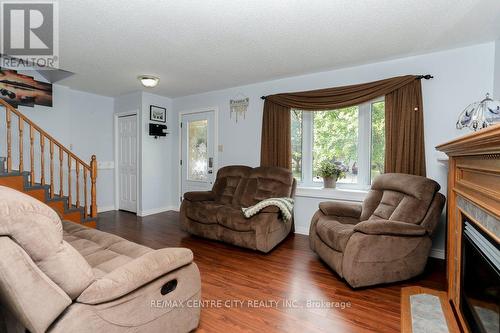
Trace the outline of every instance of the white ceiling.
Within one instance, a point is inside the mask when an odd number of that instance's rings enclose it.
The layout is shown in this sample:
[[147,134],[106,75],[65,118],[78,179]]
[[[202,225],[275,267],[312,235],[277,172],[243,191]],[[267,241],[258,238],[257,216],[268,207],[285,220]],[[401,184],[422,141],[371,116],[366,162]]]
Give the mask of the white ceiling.
[[240,1],[236,0],[179,0],[175,1],[115,0],[59,0],[60,15],[60,50],[61,68],[77,74],[60,82],[75,89],[113,96],[142,89],[136,78],[138,74],[155,74],[161,77],[160,86],[148,91],[170,97],[175,97],[289,76],[314,72],[483,42],[500,38],[500,0],[267,0]]

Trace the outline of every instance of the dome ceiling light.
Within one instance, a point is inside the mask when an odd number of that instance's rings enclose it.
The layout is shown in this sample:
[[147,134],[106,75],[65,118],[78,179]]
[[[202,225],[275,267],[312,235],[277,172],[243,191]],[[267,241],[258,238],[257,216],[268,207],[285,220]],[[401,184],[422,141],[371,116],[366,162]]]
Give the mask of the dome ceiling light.
[[155,87],[159,84],[160,78],[152,75],[139,75],[138,78],[143,86],[147,88],[151,88]]

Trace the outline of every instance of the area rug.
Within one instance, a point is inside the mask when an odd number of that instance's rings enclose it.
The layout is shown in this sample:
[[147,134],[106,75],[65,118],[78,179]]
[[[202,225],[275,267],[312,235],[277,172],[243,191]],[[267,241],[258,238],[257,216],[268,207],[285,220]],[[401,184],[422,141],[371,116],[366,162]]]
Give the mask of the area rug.
[[406,333],[426,333],[430,332],[437,333],[460,332],[453,316],[452,310],[447,300],[447,296],[445,292],[416,286],[402,288],[401,294],[401,332]]

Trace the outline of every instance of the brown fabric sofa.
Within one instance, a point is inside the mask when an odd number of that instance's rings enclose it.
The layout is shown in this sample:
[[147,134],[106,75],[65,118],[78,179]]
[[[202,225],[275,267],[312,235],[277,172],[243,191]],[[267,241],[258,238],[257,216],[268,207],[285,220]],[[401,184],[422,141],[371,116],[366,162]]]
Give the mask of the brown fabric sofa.
[[291,172],[287,169],[275,167],[261,167],[253,168],[246,166],[226,166],[219,170],[212,190],[207,192],[187,192],[181,205],[180,214],[180,220],[182,229],[192,234],[267,253],[283,240],[293,229],[293,220],[286,222],[279,218],[279,210],[273,206],[266,208],[258,214],[247,219],[243,216],[241,208],[251,206],[266,198],[279,197],[294,197],[296,183]]
[[335,202],[324,202],[319,204],[319,209],[313,217],[310,228],[310,246],[327,264],[353,287],[359,287],[405,280],[423,272],[432,245],[431,236],[439,220],[446,198],[439,193],[440,185],[434,181],[423,177],[404,174],[383,174],[376,178],[363,204]]
[[119,237],[69,222],[61,221],[56,212],[41,202],[27,195],[0,185],[0,332],[65,332],[189,332],[198,326],[200,307],[171,307],[168,302],[200,301],[200,275],[190,250],[183,248],[173,248],[154,250],[128,241]]

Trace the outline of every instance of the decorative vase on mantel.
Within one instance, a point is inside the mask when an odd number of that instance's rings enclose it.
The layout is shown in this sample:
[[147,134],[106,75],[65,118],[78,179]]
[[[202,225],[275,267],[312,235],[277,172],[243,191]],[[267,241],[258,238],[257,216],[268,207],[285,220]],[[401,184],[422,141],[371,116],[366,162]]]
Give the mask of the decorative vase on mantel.
[[324,184],[324,188],[327,189],[335,189],[336,187],[337,178],[332,177],[328,177],[323,179]]

